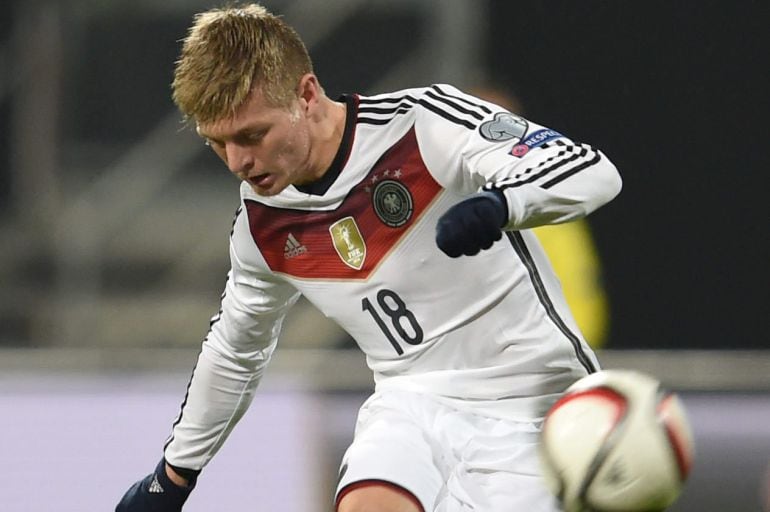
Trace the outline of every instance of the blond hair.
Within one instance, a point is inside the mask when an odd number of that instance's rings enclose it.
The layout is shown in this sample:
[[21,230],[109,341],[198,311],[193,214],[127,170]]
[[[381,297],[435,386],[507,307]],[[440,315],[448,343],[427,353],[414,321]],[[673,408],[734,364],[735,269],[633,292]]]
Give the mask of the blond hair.
[[304,44],[293,28],[259,4],[250,4],[246,6],[217,8],[196,15],[193,24],[184,40],[181,55],[176,65],[173,83],[173,100],[187,119],[197,122],[210,122],[231,117],[239,106],[245,102],[253,88],[259,87],[270,105],[277,107],[288,107],[297,96],[299,81],[304,74],[313,72],[312,63]]

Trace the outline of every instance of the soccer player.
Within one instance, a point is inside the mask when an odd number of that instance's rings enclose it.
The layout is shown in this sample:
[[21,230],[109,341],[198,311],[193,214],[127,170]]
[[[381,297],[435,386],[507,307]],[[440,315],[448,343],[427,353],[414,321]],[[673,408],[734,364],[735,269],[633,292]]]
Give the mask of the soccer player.
[[130,487],[116,511],[180,511],[203,467],[210,461],[247,408],[278,340],[283,316],[301,294],[347,331],[366,354],[376,388],[359,412],[354,439],[343,457],[336,497],[338,512],[493,511],[554,511],[559,506],[541,482],[535,450],[544,413],[568,385],[598,368],[598,362],[576,327],[550,266],[530,228],[579,219],[614,198],[622,184],[614,166],[601,151],[444,84],[368,96],[353,94],[334,100],[325,95],[302,40],[287,24],[258,5],[209,10],[197,16],[184,44],[174,75],[173,99],[200,135],[241,181],[241,199],[230,237],[231,269],[221,305],[202,347],[184,402],[155,471]]

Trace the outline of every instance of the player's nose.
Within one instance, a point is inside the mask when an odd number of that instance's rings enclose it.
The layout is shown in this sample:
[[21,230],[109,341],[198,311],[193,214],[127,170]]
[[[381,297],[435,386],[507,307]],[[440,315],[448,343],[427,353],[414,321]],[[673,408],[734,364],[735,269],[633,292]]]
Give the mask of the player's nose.
[[243,178],[247,177],[254,167],[255,160],[248,150],[236,144],[228,143],[225,148],[227,165],[231,172]]

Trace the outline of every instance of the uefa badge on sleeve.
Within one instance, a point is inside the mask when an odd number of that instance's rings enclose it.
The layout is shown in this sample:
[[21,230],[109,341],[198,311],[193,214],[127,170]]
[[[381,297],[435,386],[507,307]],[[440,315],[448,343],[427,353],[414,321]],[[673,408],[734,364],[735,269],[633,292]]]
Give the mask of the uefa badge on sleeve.
[[493,119],[485,122],[479,126],[479,132],[484,139],[494,142],[503,142],[515,139],[519,140],[526,135],[529,125],[525,119],[508,112],[497,112]]

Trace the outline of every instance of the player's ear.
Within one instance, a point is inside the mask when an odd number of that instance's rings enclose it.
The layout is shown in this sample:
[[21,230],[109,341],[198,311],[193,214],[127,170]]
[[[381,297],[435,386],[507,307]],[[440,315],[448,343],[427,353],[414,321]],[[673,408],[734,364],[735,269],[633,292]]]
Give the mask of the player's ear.
[[311,73],[307,73],[300,79],[297,90],[300,105],[303,109],[312,108],[318,101],[322,93],[320,85],[316,76]]

